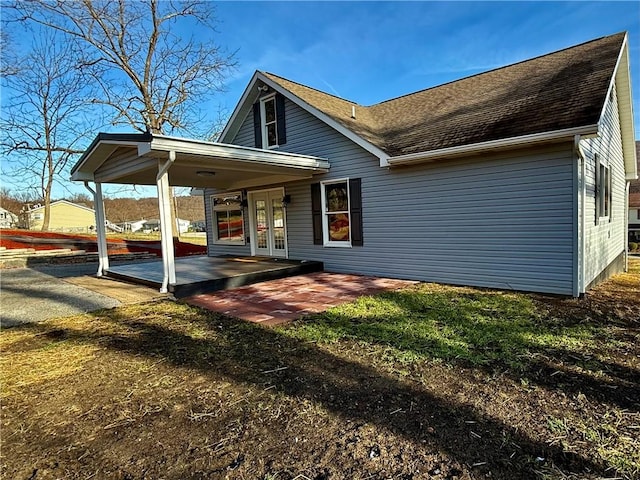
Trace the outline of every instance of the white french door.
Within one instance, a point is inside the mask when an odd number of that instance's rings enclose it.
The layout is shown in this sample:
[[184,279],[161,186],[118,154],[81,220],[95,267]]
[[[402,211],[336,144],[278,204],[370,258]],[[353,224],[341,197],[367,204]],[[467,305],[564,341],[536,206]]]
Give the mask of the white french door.
[[278,257],[287,257],[286,216],[282,201],[284,194],[284,189],[278,189],[249,192],[249,197],[251,232],[251,241],[252,255]]

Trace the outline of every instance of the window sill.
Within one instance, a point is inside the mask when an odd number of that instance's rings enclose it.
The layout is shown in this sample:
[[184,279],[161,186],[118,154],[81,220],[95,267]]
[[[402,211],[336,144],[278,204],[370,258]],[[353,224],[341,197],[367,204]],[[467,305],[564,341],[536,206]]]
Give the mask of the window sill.
[[244,246],[246,245],[246,241],[232,241],[218,240],[214,240],[214,245],[218,245],[237,246]]
[[352,248],[352,246],[351,242],[332,242],[328,241],[330,242],[324,242],[323,247],[344,248]]

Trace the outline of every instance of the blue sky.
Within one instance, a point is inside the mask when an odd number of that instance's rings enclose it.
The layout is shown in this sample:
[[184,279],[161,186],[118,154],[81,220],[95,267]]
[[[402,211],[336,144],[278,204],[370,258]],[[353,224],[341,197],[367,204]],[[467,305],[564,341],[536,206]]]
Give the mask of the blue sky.
[[229,79],[227,92],[214,100],[231,112],[255,70],[264,70],[365,105],[374,103],[571,46],[606,35],[624,31],[629,31],[636,133],[640,139],[640,2],[224,2],[217,4],[219,43],[232,51],[237,49],[238,68]]
[[[216,3],[218,21],[216,43],[230,51],[236,51],[238,66],[227,78],[227,90],[201,106],[207,114],[205,121],[215,122],[222,111],[230,115],[255,70],[265,70],[364,105],[368,105],[568,47],[603,36],[623,31],[629,31],[636,138],[640,140],[640,2],[299,2],[229,2]],[[70,192],[86,192],[82,185],[57,186],[53,196],[63,196]],[[191,26],[182,34],[209,37],[208,33]],[[141,188],[135,195],[155,195],[155,189]],[[107,187],[107,193],[118,194],[119,187]]]

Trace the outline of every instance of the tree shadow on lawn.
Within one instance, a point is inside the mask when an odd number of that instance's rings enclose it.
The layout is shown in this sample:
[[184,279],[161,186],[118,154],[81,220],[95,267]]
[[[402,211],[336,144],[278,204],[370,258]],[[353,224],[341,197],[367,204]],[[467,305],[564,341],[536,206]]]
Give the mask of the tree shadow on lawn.
[[390,347],[397,360],[438,359],[479,368],[490,374],[497,370],[505,371],[515,380],[525,379],[550,390],[586,395],[597,401],[638,412],[640,408],[640,370],[601,358],[594,354],[611,338],[602,338],[604,330],[612,324],[620,325],[612,319],[548,318],[539,314],[537,305],[527,296],[491,291],[469,293],[441,294],[432,291],[427,295],[408,290],[381,294],[376,298],[364,297],[355,302],[298,323],[285,334],[320,342],[335,341],[343,339]]
[[265,384],[274,385],[277,391],[291,397],[315,402],[344,420],[371,423],[388,430],[420,448],[442,451],[480,477],[512,479],[536,477],[535,471],[545,467],[538,459],[544,457],[547,467],[561,469],[565,474],[574,473],[581,475],[605,474],[607,468],[582,455],[531,438],[517,428],[482,413],[467,404],[457,402],[450,396],[438,396],[410,379],[402,379],[363,364],[341,358],[312,343],[298,339],[279,331],[205,312],[192,319],[205,331],[205,338],[194,337],[171,326],[171,319],[160,322],[142,317],[130,318],[124,311],[115,310],[97,315],[101,320],[124,326],[129,333],[120,334],[86,330],[59,329],[43,334],[55,339],[92,344],[133,355],[162,359],[176,366],[194,369],[214,382],[222,378],[252,387],[264,388]]

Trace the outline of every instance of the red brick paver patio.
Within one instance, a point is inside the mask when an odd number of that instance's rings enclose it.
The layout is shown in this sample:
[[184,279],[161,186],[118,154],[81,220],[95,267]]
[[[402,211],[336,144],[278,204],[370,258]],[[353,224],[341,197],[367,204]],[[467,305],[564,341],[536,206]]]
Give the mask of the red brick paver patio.
[[338,305],[352,301],[359,297],[410,286],[418,282],[375,277],[319,272],[263,282],[253,285],[189,297],[184,299],[187,303],[245,320],[271,326],[286,323],[308,314],[321,312]]

